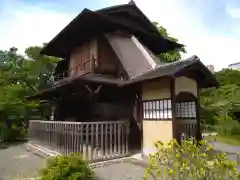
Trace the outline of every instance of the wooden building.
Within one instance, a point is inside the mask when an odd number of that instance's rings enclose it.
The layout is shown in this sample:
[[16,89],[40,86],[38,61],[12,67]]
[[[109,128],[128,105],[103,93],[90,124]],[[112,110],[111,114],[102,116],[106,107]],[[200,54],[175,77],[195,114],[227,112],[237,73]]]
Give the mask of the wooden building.
[[171,41],[161,36],[156,28],[134,3],[121,5],[94,11],[85,9],[42,49],[42,54],[63,58],[57,65],[54,78],[55,82],[52,88],[44,90],[28,98],[30,100],[38,99],[46,101],[51,104],[51,117],[49,121],[31,121],[29,128],[29,137],[32,142],[64,153],[75,152],[83,153],[86,158],[92,161],[122,156],[137,151],[146,154],[154,150],[153,145],[154,141],[160,140],[166,142],[174,138],[180,139],[180,134],[184,133],[188,137],[194,137],[201,139],[199,112],[199,89],[218,85],[217,81],[207,67],[203,65],[196,55],[188,59],[166,64],[156,57],[156,54],[167,52],[182,47],[182,45]]

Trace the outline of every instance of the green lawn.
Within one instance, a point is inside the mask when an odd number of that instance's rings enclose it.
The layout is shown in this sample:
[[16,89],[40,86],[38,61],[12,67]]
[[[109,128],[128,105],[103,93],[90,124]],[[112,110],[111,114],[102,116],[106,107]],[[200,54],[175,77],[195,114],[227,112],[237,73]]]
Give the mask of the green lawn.
[[227,143],[235,146],[240,146],[240,135],[223,136],[222,135],[220,136],[208,136],[203,139],[208,140],[214,140],[212,139],[216,138],[216,141]]

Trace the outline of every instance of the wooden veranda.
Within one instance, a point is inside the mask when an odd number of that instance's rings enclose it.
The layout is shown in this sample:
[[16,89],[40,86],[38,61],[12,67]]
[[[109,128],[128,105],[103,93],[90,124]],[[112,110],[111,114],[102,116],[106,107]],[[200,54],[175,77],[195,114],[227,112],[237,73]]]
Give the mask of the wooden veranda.
[[98,122],[74,122],[52,121],[47,121],[31,120],[29,124],[29,142],[49,149],[67,155],[71,153],[78,153],[82,155],[85,160],[92,162],[100,161],[115,158],[122,157],[128,155],[129,151],[128,145],[129,123],[126,121]]

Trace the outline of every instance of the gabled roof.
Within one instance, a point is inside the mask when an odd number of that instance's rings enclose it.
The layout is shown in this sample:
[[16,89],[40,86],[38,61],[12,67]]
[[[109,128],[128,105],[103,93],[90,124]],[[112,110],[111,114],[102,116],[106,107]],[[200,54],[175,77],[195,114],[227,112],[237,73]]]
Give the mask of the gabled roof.
[[219,86],[219,83],[212,72],[203,64],[197,56],[193,56],[189,58],[188,59],[162,65],[160,65],[144,74],[140,75],[130,82],[130,81],[125,83],[124,85],[129,84],[137,83],[145,81],[162,77],[167,76],[175,77],[180,76],[188,75],[190,71],[194,77],[198,82],[200,88],[204,88],[215,87]]
[[151,23],[143,13],[138,9],[136,5],[132,4],[125,4],[127,5],[116,6],[103,9],[97,11],[93,11],[85,9],[75,18],[55,37],[43,48],[42,53],[47,55],[59,57],[64,58],[68,57],[72,49],[77,46],[80,46],[83,42],[88,40],[93,37],[101,35],[105,33],[113,32],[118,31],[122,31],[127,32],[134,35],[146,46],[154,53],[157,54],[178,48],[182,48],[182,45],[171,41],[162,37],[157,31],[157,30]]
[[114,6],[109,7],[98,10],[97,12],[100,12],[104,14],[112,17],[123,22],[126,22],[133,27],[136,27],[152,34],[159,35],[159,33],[155,26],[153,24],[141,10],[137,7],[135,3],[128,3],[130,4],[126,4]]

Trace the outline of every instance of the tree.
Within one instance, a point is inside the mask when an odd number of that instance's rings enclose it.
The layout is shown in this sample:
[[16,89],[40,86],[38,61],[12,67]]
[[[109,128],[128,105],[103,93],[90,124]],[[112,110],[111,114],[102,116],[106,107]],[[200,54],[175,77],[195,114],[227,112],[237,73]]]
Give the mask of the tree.
[[[186,51],[185,47],[182,47],[182,48],[167,52],[168,53],[163,53],[158,55],[158,57],[159,57],[161,61],[169,63],[167,62],[174,62],[182,59],[182,53],[186,53]],[[172,41],[177,42],[178,42],[178,39],[177,39],[173,37],[168,34],[167,29],[162,26],[157,23],[159,22],[153,22],[153,23],[156,27],[161,35],[166,38]]]
[[[239,111],[240,100],[240,87],[239,85],[240,71],[229,69],[224,69],[220,71],[215,73],[215,74],[217,78],[220,83],[220,87],[218,89],[214,88],[206,89],[201,91],[201,103],[202,107],[204,107],[205,111],[203,112],[212,112],[212,114],[219,116],[221,120],[233,119],[237,119],[234,115],[234,111]],[[208,118],[212,118],[210,116],[206,117],[204,113],[203,115],[205,120],[208,121]]]
[[215,74],[219,81],[221,86],[233,84],[236,85],[240,85],[240,80],[239,82],[240,76],[240,72],[239,70],[235,70],[226,68],[227,69],[223,69],[220,71],[216,72],[216,74]]
[[[26,49],[25,56],[19,55],[17,52],[17,48],[12,48],[8,51],[0,51],[0,121],[2,126],[10,123],[12,125],[19,127],[23,124],[24,120],[29,120],[29,117],[39,112],[41,107],[38,102],[30,102],[25,100],[25,97],[31,95],[41,89],[49,86],[52,84],[51,77],[57,61],[59,59],[40,55],[41,47],[35,47],[30,47]],[[13,127],[11,125],[10,129]]]
[[26,49],[25,53],[29,62],[28,67],[28,71],[31,76],[33,79],[34,83],[38,82],[37,83],[35,88],[40,89],[47,88],[51,86],[53,82],[51,76],[52,78],[53,74],[56,64],[60,59],[58,58],[41,55],[40,52],[42,47],[38,46],[33,46]]

